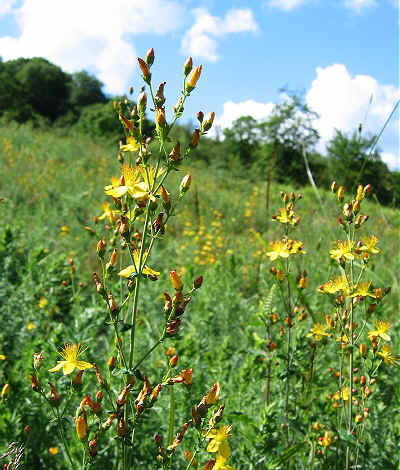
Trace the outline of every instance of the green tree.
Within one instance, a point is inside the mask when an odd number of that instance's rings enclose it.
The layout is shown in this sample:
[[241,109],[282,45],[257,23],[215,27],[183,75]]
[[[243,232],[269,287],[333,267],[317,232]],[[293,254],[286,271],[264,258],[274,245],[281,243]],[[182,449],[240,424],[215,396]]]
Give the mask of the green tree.
[[319,139],[319,133],[313,126],[313,121],[318,117],[317,113],[313,112],[296,93],[282,89],[281,91],[286,93],[287,97],[284,101],[275,106],[269,118],[258,125],[264,145],[260,155],[269,165],[274,165],[275,179],[281,182],[295,182],[302,185],[308,183],[308,178],[304,163],[303,152],[311,152]]
[[227,128],[222,132],[225,138],[224,143],[224,151],[234,157],[237,157],[243,164],[247,165],[253,162],[255,158],[255,152],[260,143],[260,134],[257,121],[252,116],[242,116],[234,121],[231,128]]
[[97,103],[105,103],[107,99],[102,90],[103,83],[94,76],[89,74],[85,71],[82,71],[72,74],[72,80],[70,90],[70,96],[69,101],[72,106],[78,108]]
[[392,174],[385,163],[381,160],[380,151],[376,148],[372,153],[370,150],[374,144],[376,136],[363,136],[360,132],[354,131],[351,135],[339,130],[335,130],[335,134],[327,146],[327,155],[329,159],[330,172],[333,178],[350,190],[358,184],[372,184],[376,196],[381,203],[388,204],[396,200],[396,184],[394,178],[394,174]]

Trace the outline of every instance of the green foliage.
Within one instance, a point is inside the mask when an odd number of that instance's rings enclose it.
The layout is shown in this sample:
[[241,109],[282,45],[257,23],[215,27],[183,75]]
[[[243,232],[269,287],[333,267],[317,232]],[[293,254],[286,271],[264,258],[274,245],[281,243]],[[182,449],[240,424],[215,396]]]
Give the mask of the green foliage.
[[384,204],[391,204],[396,205],[398,198],[398,191],[396,195],[396,175],[390,172],[386,164],[381,159],[378,150],[370,151],[375,141],[376,136],[366,137],[362,136],[360,132],[355,131],[350,135],[337,129],[334,136],[327,146],[330,174],[346,187],[350,188],[358,184],[366,184],[367,181],[374,181],[376,185],[376,195],[379,201]]
[[102,91],[103,83],[94,76],[89,74],[85,71],[73,73],[72,76],[72,80],[70,92],[70,104],[74,107],[78,108],[98,103],[104,103],[108,100]]

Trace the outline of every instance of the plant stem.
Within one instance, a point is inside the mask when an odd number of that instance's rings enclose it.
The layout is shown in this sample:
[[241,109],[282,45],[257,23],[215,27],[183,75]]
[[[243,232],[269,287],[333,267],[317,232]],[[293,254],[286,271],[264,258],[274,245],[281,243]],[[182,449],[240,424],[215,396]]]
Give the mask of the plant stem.
[[58,408],[57,407],[55,413],[53,408],[52,408],[57,420],[57,423],[60,436],[63,443],[65,452],[67,463],[69,462],[70,465],[72,470],[76,469],[75,468],[74,463],[70,454],[68,445],[65,438],[64,432],[62,426],[61,418],[60,417]]

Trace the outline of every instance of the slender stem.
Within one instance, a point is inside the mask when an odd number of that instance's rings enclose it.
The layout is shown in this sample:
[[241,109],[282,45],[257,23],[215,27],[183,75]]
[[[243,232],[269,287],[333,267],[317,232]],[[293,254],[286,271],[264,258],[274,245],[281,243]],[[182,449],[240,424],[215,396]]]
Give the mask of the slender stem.
[[142,241],[140,251],[138,265],[139,263],[134,293],[133,307],[132,311],[131,322],[132,326],[131,331],[130,342],[129,365],[129,369],[132,369],[134,351],[137,310],[139,296],[139,292],[142,274],[143,266],[143,256],[144,252],[147,233],[148,226],[150,215],[150,204],[148,201],[144,225]]
[[172,385],[170,388],[170,402],[169,419],[168,440],[168,445],[171,445],[173,441],[174,437],[175,414],[175,408],[174,389]]
[[58,408],[57,407],[55,413],[53,407],[52,409],[57,419],[57,423],[60,436],[64,446],[65,452],[64,457],[65,455],[67,456],[66,460],[69,461],[69,465],[70,463],[72,469],[74,470],[75,466],[72,458],[70,454],[69,448],[67,443],[66,440],[62,426],[61,418],[60,417]]

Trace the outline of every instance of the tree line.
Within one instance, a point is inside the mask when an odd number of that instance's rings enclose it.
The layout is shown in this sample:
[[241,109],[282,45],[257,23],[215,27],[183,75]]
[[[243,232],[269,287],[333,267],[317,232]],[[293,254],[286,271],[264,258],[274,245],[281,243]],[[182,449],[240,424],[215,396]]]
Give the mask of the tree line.
[[[257,178],[261,176],[283,183],[304,185],[314,181],[317,186],[327,187],[334,178],[349,189],[356,184],[373,184],[378,202],[387,205],[396,205],[399,198],[399,172],[392,172],[382,160],[379,149],[375,147],[376,135],[364,135],[361,128],[348,132],[337,130],[327,146],[325,156],[315,150],[320,137],[313,124],[318,116],[304,102],[298,94],[283,89],[286,97],[284,101],[276,104],[270,116],[261,123],[250,116],[242,116],[217,135],[203,139],[194,153],[196,157],[216,167],[245,170],[247,175]],[[135,104],[125,97],[112,97],[104,95],[102,82],[85,71],[70,74],[45,59],[36,57],[4,61],[0,60],[0,120],[4,122],[14,121],[18,123],[30,122],[38,126],[52,126],[57,128],[72,129],[98,137],[105,137],[118,140],[121,136],[121,126],[117,115],[113,109],[113,101],[123,99],[130,107]],[[176,127],[175,137],[184,140],[190,139],[193,123]],[[149,120],[146,127],[149,135],[154,127]]]

